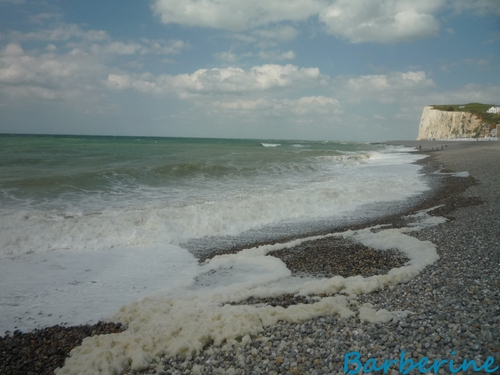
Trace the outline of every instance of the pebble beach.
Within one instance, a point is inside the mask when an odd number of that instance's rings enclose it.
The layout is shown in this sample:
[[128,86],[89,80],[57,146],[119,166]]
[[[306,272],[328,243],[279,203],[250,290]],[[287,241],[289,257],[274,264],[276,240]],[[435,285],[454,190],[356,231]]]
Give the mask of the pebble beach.
[[[230,349],[208,344],[200,354],[183,358],[158,358],[144,371],[124,369],[122,374],[343,374],[346,354],[357,351],[361,364],[373,358],[379,367],[385,360],[399,359],[402,354],[416,363],[425,357],[432,363],[436,360],[454,360],[455,364],[473,360],[482,369],[479,373],[500,373],[500,369],[489,371],[500,365],[500,243],[500,142],[469,142],[395,141],[390,143],[419,148],[430,157],[420,160],[435,189],[420,200],[397,214],[335,230],[357,229],[379,225],[398,227],[406,225],[408,216],[422,210],[434,208],[429,214],[448,218],[446,223],[410,233],[421,241],[430,241],[436,245],[440,259],[409,282],[389,287],[372,293],[358,295],[355,304],[372,304],[374,310],[403,311],[408,312],[386,323],[371,323],[361,320],[358,315],[348,318],[341,318],[335,315],[323,316],[299,323],[281,322],[264,328],[263,332]],[[280,258],[295,275],[325,277],[382,274],[405,263],[407,259],[398,250],[381,252],[350,241],[333,237],[304,243],[296,248],[273,252],[268,254]],[[101,324],[98,330],[88,326],[59,330],[53,327],[25,334],[13,333],[0,338],[0,374],[50,374],[64,363],[64,356],[86,336],[116,332],[124,327]],[[315,303],[324,296],[302,296],[286,295],[281,297],[245,300],[239,304],[268,304],[285,307],[301,303]],[[436,373],[443,374],[452,373],[448,365],[442,365]],[[394,375],[401,373],[398,365],[392,365],[387,372]],[[454,176],[452,172],[468,172],[469,175]],[[223,249],[211,255],[239,250]],[[457,373],[477,373],[471,368]],[[409,374],[422,373],[417,368]],[[357,367],[350,365],[351,372]]]

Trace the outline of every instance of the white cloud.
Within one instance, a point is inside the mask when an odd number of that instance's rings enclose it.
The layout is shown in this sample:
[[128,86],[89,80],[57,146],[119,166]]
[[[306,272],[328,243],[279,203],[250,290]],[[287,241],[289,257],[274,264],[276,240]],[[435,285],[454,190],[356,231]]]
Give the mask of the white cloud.
[[468,103],[475,102],[495,104],[500,104],[500,103],[496,102],[500,96],[500,85],[496,84],[469,84],[449,91],[441,92],[433,92],[429,93],[422,98],[423,103],[426,105],[449,103]]
[[222,61],[229,62],[237,62],[235,61],[239,60],[239,56],[235,54],[231,51],[223,51],[225,52],[215,53],[214,55],[216,58]]
[[343,38],[355,43],[366,42],[376,42],[385,43],[401,41],[407,41],[436,35],[439,29],[439,24],[434,15],[444,4],[445,0],[421,0],[417,1],[409,0],[336,0],[321,12],[319,18],[325,25],[329,33]]
[[11,32],[10,37],[12,40],[19,41],[31,40],[52,41],[67,41],[71,39],[77,39],[87,41],[89,42],[111,40],[110,36],[105,31],[99,30],[93,30],[85,31],[75,24],[65,24],[54,28],[42,29],[38,30],[35,32],[24,33],[16,31]]
[[218,108],[229,110],[247,111],[248,110],[260,110],[258,111],[266,110],[270,110],[275,109],[276,105],[273,101],[266,99],[260,98],[258,99],[246,99],[238,100],[220,101],[216,101],[211,104],[213,107]]
[[296,58],[295,52],[291,50],[286,52],[272,51],[262,51],[258,54],[261,59],[270,60],[292,60]]
[[267,64],[260,66],[255,66],[247,70],[232,67],[224,68],[200,69],[191,74],[167,75],[162,75],[155,77],[151,75],[123,75],[113,74],[108,76],[107,85],[112,88],[121,89],[134,88],[142,92],[159,93],[169,93],[174,92],[185,99],[191,95],[208,94],[244,93],[280,88],[291,87],[295,88],[320,86],[326,84],[328,77],[321,75],[318,68],[300,68],[291,64],[285,65]]
[[148,53],[153,54],[161,54],[165,55],[170,54],[178,54],[188,46],[181,40],[174,39],[167,41],[159,39],[157,40],[153,40],[142,38],[141,41],[146,45],[141,51],[142,54]]
[[141,39],[140,43],[133,41],[126,43],[115,41],[112,42],[99,44],[95,43],[90,46],[90,52],[94,54],[105,54],[128,55],[141,54],[139,55],[154,54],[163,55],[176,54],[180,53],[186,46],[184,42],[180,40],[171,40],[169,41]]
[[309,97],[303,97],[297,100],[289,100],[285,101],[286,107],[294,113],[302,115],[307,114],[315,113],[324,115],[331,114],[339,115],[343,113],[340,104],[337,99],[320,96],[311,96]]
[[410,97],[420,92],[433,88],[435,84],[432,79],[427,78],[426,73],[422,71],[392,72],[388,74],[376,75],[366,75],[348,79],[344,81],[342,85],[345,91],[345,95],[349,96],[353,99],[357,100],[366,99],[384,102],[393,102],[404,97]]
[[281,42],[288,42],[296,38],[299,32],[296,28],[286,25],[282,25],[267,29],[252,30],[252,34],[262,39],[275,40]]
[[160,39],[155,40],[143,38],[137,41],[130,41],[126,43],[118,41],[114,41],[105,31],[99,30],[82,30],[79,26],[72,24],[63,24],[54,28],[42,29],[35,32],[22,33],[18,31],[14,31],[10,33],[9,38],[14,41],[18,42],[35,40],[38,41],[47,41],[55,43],[60,42],[68,42],[66,45],[83,50],[88,50],[94,54],[114,54],[118,55],[151,54],[166,55],[173,54],[177,54],[187,47],[185,43],[181,40],[172,39],[167,41]]
[[206,0],[202,1],[190,0],[155,0],[152,8],[155,14],[159,15],[163,24],[174,23],[190,26],[198,26],[225,29],[233,31],[241,31],[282,21],[301,21],[318,14],[327,4],[327,0],[241,0],[237,1],[231,0]]
[[[8,97],[33,96],[45,99],[59,99],[63,100],[80,95],[93,95],[102,89],[102,80],[112,71],[117,71],[116,67],[112,67],[114,57],[127,55],[133,57],[148,55],[174,55],[179,53],[187,46],[182,40],[156,40],[143,38],[137,41],[122,42],[113,40],[106,32],[93,30],[86,31],[75,25],[59,25],[52,29],[45,29],[38,32],[10,32],[8,38],[13,41],[0,50],[0,91]],[[35,41],[48,42],[43,49],[35,49],[27,52],[21,47],[21,42]],[[139,77],[143,82],[137,82],[137,88],[147,93],[152,89],[146,80],[151,77],[143,75]],[[135,61],[126,61],[120,60],[126,66],[133,66]],[[136,66],[141,65],[136,60]]]
[[19,44],[10,42],[0,53],[0,90],[9,96],[32,95],[46,99],[63,99],[87,90],[98,82],[97,77],[103,72],[103,65],[85,53],[74,49],[68,53],[59,55],[51,52],[39,55],[33,55],[25,52]]
[[114,42],[106,44],[92,44],[90,48],[90,52],[94,54],[107,54],[128,55],[132,55],[137,53],[142,50],[142,45],[136,42],[127,43],[117,42]]
[[217,101],[210,103],[212,107],[234,111],[248,111],[267,112],[267,114],[286,116],[291,114],[300,115],[339,115],[343,113],[340,103],[336,99],[319,96],[311,96],[309,97],[303,97],[295,100],[283,99],[263,99],[265,98]]
[[4,56],[20,56],[24,54],[24,51],[21,46],[17,43],[10,43],[1,51],[1,55]]
[[[435,15],[445,6],[446,0],[324,0],[206,0],[202,1],[192,0],[156,0],[151,7],[164,24],[174,23],[189,26],[197,26],[240,31],[251,30],[254,37],[282,42],[294,39],[298,33],[297,29],[288,25],[275,25],[284,21],[304,21],[311,17],[318,18],[325,26],[327,32],[355,43],[368,42],[386,43],[415,40],[436,35],[439,30],[439,23]],[[489,6],[475,4],[474,9],[489,9],[495,0],[481,0]],[[456,5],[457,9],[467,9],[465,0],[462,5]],[[270,29],[266,26],[274,24]]]

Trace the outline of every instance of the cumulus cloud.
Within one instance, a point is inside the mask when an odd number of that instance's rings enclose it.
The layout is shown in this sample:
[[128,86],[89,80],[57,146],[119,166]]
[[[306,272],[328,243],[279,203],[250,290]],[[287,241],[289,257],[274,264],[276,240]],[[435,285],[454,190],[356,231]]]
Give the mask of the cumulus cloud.
[[0,52],[0,86],[10,95],[33,94],[47,99],[62,98],[67,96],[69,92],[73,93],[84,88],[89,77],[94,77],[102,71],[102,65],[76,50],[63,55],[57,55],[53,53],[48,53],[37,56],[26,54],[20,45],[11,43]]
[[200,69],[191,74],[167,75],[154,76],[150,75],[109,74],[107,82],[109,87],[117,89],[133,88],[143,92],[158,93],[165,93],[174,92],[184,98],[194,95],[211,94],[241,93],[278,88],[292,87],[296,88],[326,85],[327,77],[321,75],[318,68],[302,68],[292,65],[265,64],[261,66],[255,66],[247,70],[232,67],[224,68]]
[[[232,0],[155,0],[152,6],[154,13],[159,16],[163,23],[174,23],[190,26],[208,27],[236,31],[252,30],[252,36],[271,40],[288,41],[297,36],[298,32],[293,26],[275,24],[285,21],[304,21],[311,17],[317,18],[324,25],[327,32],[355,43],[368,42],[386,43],[404,41],[409,41],[436,35],[439,30],[439,23],[435,15],[446,5],[446,0],[328,0],[243,0],[236,2]],[[490,9],[496,0],[483,0],[471,3],[479,3],[473,6],[464,0],[455,5],[457,9],[473,8],[478,10]]]
[[[11,32],[7,38],[11,41],[0,52],[0,91],[8,97],[31,96],[47,99],[60,99],[64,100],[83,94],[93,95],[102,89],[102,80],[112,71],[117,71],[117,67],[110,68],[117,58],[126,66],[134,64],[139,57],[145,62],[144,55],[158,55],[162,56],[179,54],[187,45],[181,40],[142,39],[125,42],[113,40],[105,31],[84,30],[75,25],[59,25],[51,29],[44,29],[37,32]],[[30,45],[31,41],[46,42],[45,49],[23,50],[22,43]],[[143,81],[141,90],[146,92],[152,90],[147,81],[149,76],[138,77]],[[129,56],[125,60],[122,56]]]
[[10,43],[1,51],[1,55],[4,56],[19,56],[24,54],[24,51],[21,46],[17,43]]
[[286,20],[291,21],[301,21],[318,14],[327,4],[327,0],[241,0],[237,1],[231,0],[206,0],[202,1],[192,0],[155,0],[152,6],[154,13],[158,15],[164,24],[175,23],[190,26],[198,26],[225,29],[233,31],[241,31]]
[[319,18],[325,25],[328,32],[355,43],[366,42],[377,42],[384,43],[400,41],[408,41],[436,35],[439,29],[439,24],[434,14],[444,5],[445,0],[360,0],[356,1],[344,0],[337,0],[320,12]]

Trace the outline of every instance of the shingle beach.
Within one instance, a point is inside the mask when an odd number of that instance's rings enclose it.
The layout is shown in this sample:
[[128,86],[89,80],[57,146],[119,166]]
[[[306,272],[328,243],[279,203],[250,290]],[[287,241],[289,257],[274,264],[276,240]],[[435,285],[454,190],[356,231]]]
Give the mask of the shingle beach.
[[[260,334],[229,350],[224,350],[221,346],[209,345],[198,355],[185,358],[159,358],[142,372],[125,369],[124,374],[343,374],[346,353],[358,352],[358,361],[364,364],[372,357],[379,368],[385,360],[398,360],[404,351],[404,358],[415,363],[425,357],[432,363],[436,360],[453,360],[456,368],[465,360],[472,361],[483,369],[480,373],[500,373],[500,369],[489,371],[500,364],[500,142],[481,142],[395,141],[390,143],[419,148],[430,157],[420,161],[437,189],[399,214],[335,230],[356,229],[378,225],[405,226],[407,215],[435,207],[431,214],[448,218],[446,223],[412,232],[411,236],[434,243],[440,258],[411,281],[357,297],[357,304],[371,303],[375,310],[402,311],[408,312],[385,323],[371,323],[360,320],[359,315],[344,319],[336,315],[323,316],[300,323],[282,322],[266,327]],[[380,274],[405,263],[406,259],[397,251],[381,252],[334,237],[305,243],[300,248],[270,253],[283,260],[294,274],[327,277],[337,274],[344,276]],[[52,328],[25,334],[18,333],[0,338],[0,375],[51,374],[55,367],[62,366],[64,357],[78,341],[61,348],[61,341],[68,341],[65,331]],[[245,300],[243,304],[268,304],[285,307],[300,303],[314,303],[323,296],[286,296],[273,298]],[[451,373],[447,363],[439,367],[439,374]],[[393,364],[387,373],[398,374],[402,368]],[[457,373],[478,373],[472,368]],[[109,326],[110,332],[120,330],[115,326]],[[81,327],[90,336],[93,330]],[[417,367],[410,374],[422,373]],[[102,328],[94,333],[106,333]],[[457,176],[451,173],[468,172]],[[371,373],[385,373],[381,370]]]

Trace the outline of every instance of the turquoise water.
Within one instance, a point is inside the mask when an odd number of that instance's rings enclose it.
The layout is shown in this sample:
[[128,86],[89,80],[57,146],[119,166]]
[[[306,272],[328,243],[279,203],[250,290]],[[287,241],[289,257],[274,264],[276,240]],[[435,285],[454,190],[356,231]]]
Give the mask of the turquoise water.
[[305,221],[345,219],[364,206],[376,203],[402,201],[428,189],[419,172],[419,167],[410,163],[418,159],[406,149],[366,143],[347,143],[312,141],[127,137],[39,136],[1,135],[0,140],[0,256],[5,256],[58,249],[98,250],[119,246],[149,246],[167,243],[179,244],[190,240],[218,236],[238,236],[250,230],[257,234],[269,227],[290,226],[300,227]]

